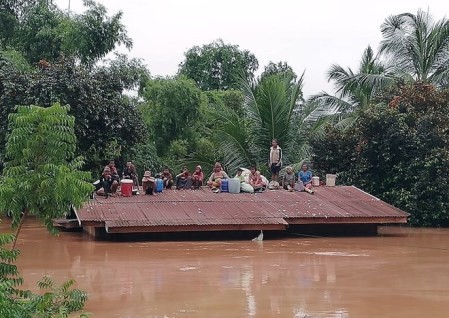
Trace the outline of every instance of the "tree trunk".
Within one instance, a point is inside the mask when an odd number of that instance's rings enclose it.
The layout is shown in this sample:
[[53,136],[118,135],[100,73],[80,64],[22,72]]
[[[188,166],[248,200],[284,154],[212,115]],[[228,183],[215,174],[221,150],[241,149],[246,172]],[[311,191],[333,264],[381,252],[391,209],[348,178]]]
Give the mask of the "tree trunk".
[[24,211],[18,226],[16,230],[16,231],[13,243],[12,244],[11,250],[14,250],[18,239],[18,236],[19,234],[25,219],[28,214],[29,210],[28,209],[24,209],[26,210]]

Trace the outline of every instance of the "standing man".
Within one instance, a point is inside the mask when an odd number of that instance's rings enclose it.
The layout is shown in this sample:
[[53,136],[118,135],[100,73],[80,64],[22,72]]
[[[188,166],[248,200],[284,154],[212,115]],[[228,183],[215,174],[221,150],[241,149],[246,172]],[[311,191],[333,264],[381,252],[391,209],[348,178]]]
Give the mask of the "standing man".
[[280,147],[278,145],[277,139],[273,139],[272,141],[272,145],[270,148],[269,161],[269,165],[271,172],[271,181],[275,181],[278,182],[278,178],[280,169],[282,165],[282,151]]

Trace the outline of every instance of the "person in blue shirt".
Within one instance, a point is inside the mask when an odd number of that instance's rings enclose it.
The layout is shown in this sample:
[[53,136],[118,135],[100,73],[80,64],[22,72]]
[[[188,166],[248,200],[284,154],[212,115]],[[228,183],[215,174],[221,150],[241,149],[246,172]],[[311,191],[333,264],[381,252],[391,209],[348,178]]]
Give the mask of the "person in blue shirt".
[[301,170],[298,174],[298,180],[302,182],[304,186],[304,190],[309,193],[313,194],[312,185],[312,172],[308,169],[308,165],[307,164],[303,164]]

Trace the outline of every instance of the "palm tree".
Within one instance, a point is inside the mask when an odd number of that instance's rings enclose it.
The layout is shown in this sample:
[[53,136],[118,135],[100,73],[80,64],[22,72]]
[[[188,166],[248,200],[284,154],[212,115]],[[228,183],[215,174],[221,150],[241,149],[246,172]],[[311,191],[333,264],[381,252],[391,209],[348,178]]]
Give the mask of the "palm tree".
[[304,74],[296,80],[284,74],[277,74],[262,78],[253,83],[246,81],[242,84],[242,90],[245,95],[245,116],[240,116],[234,111],[225,107],[219,107],[214,109],[212,114],[217,125],[215,131],[219,151],[223,157],[223,162],[229,171],[234,171],[240,166],[247,167],[252,164],[257,164],[261,167],[266,166],[268,159],[268,150],[272,139],[278,139],[279,143],[284,150],[284,163],[298,162],[309,157],[309,150],[307,141],[309,132],[319,120],[323,116],[328,114],[329,108],[323,108],[317,105],[303,105],[302,89]]
[[346,69],[341,66],[336,64],[332,65],[328,72],[328,81],[333,82],[336,90],[334,95],[324,92],[314,95],[309,98],[309,102],[318,104],[322,107],[325,105],[333,110],[334,114],[333,119],[337,119],[335,122],[344,128],[349,126],[357,119],[357,111],[365,108],[371,103],[378,92],[389,87],[395,83],[394,75],[391,68],[380,61],[379,56],[374,54],[372,49],[369,45],[363,53],[358,70],[355,72],[349,67]]
[[417,14],[405,13],[391,16],[385,20],[381,27],[381,31],[383,35],[383,39],[380,46],[380,52],[386,56],[388,60],[394,67],[396,75],[410,82],[419,81],[436,85],[438,87],[447,86],[449,75],[449,21],[445,18],[437,22],[434,22],[431,15],[427,12],[419,10]]

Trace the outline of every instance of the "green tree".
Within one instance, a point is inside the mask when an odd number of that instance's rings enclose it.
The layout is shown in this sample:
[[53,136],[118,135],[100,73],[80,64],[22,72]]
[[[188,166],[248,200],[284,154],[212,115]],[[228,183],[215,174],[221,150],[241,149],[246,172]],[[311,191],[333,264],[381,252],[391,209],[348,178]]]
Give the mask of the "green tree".
[[290,77],[293,81],[297,79],[297,76],[292,67],[287,64],[287,62],[282,62],[275,63],[271,61],[270,61],[268,65],[265,66],[264,70],[261,75],[261,78],[277,74],[282,74],[285,76]]
[[314,103],[318,103],[321,107],[326,106],[332,109],[335,115],[329,118],[340,128],[346,128],[352,125],[357,119],[358,111],[365,109],[374,102],[377,94],[391,87],[396,83],[391,68],[385,66],[369,45],[362,54],[361,60],[357,72],[348,67],[347,69],[337,64],[332,65],[327,74],[328,81],[333,83],[335,88],[335,96],[324,92],[314,95],[309,98],[309,102]]
[[61,46],[61,50],[64,54],[76,57],[80,59],[82,63],[92,63],[104,57],[108,53],[114,50],[117,46],[122,45],[129,49],[132,47],[132,41],[127,35],[126,28],[121,22],[123,13],[121,11],[109,17],[106,8],[102,5],[91,0],[84,0],[84,4],[87,10],[84,13],[66,17],[62,22],[60,28],[62,31],[63,42]]
[[26,6],[18,21],[17,30],[14,32],[15,36],[12,40],[12,47],[17,48],[25,57],[29,62],[33,64],[41,60],[53,61],[59,57],[61,53],[61,47],[63,43],[63,36],[60,31],[60,25],[64,18],[63,13],[57,7],[46,1],[41,0],[33,5]]
[[242,78],[249,80],[254,79],[254,73],[258,68],[258,62],[255,56],[247,50],[242,50],[236,45],[226,44],[220,39],[202,47],[196,46],[188,50],[185,54],[185,59],[179,66],[179,74],[183,75],[194,80],[202,90],[215,90],[238,89]]
[[263,170],[268,160],[268,150],[273,138],[277,139],[284,150],[284,163],[288,164],[301,161],[309,156],[307,139],[314,125],[325,112],[313,105],[304,107],[298,106],[302,100],[302,77],[293,82],[282,74],[267,76],[254,85],[247,82],[243,85],[243,91],[245,95],[245,115],[241,116],[231,109],[224,107],[211,110],[211,115],[215,124],[214,139],[218,146],[218,154],[228,170],[234,171],[240,166],[248,166],[255,163]]
[[30,64],[34,64],[41,60],[52,62],[63,56],[77,58],[83,63],[92,65],[97,61],[113,50],[119,45],[123,45],[128,48],[132,48],[132,41],[127,35],[126,29],[121,22],[122,11],[108,17],[106,8],[102,5],[90,0],[83,1],[86,9],[82,14],[68,14],[59,9],[52,1],[43,0],[23,1],[3,0],[0,5],[0,26],[4,27],[0,30],[0,43],[4,50],[9,47],[20,51]]
[[86,168],[90,170],[96,170],[104,164],[103,160],[109,159],[108,146],[115,142],[123,148],[131,148],[141,140],[145,139],[145,127],[134,100],[124,95],[125,89],[138,87],[146,74],[143,67],[135,60],[126,60],[121,57],[105,65],[91,68],[87,68],[69,59],[64,59],[28,73],[16,68],[13,64],[0,58],[0,154],[4,153],[4,144],[7,131],[7,118],[16,105],[23,105],[36,104],[44,106],[49,106],[56,102],[71,105],[70,113],[75,116],[75,133],[77,137],[77,154],[86,158]]
[[371,107],[362,112],[356,124],[347,131],[329,129],[325,135],[312,140],[314,168],[322,173],[337,172],[340,182],[357,186],[412,214],[411,224],[425,226],[449,226],[449,198],[446,194],[449,190],[449,141],[447,137],[449,118],[449,97],[447,92],[440,92],[431,85],[419,84],[404,87],[388,103]]
[[13,42],[17,34],[19,27],[21,21],[25,12],[30,8],[37,5],[42,0],[2,0],[0,3],[0,48],[5,49],[13,44]]
[[173,142],[179,144],[179,140],[192,140],[192,129],[195,123],[199,118],[200,105],[206,101],[203,94],[193,80],[181,77],[179,78],[155,79],[149,81],[143,91],[144,103],[139,106],[141,113],[150,133],[150,137],[154,140],[158,155],[163,156],[167,155]]
[[0,317],[22,317],[21,314],[24,308],[14,299],[20,296],[25,297],[29,296],[29,292],[20,291],[19,287],[23,284],[23,279],[19,275],[18,268],[14,263],[21,252],[18,250],[9,250],[5,247],[12,244],[14,240],[14,235],[8,234],[0,233]]
[[208,100],[208,104],[212,107],[218,105],[222,107],[226,107],[231,109],[235,111],[238,115],[243,115],[244,111],[243,107],[244,105],[244,94],[239,90],[230,89],[228,90],[220,90],[210,91],[204,92]]
[[14,249],[23,222],[28,215],[33,215],[41,219],[49,231],[55,233],[52,220],[69,213],[71,206],[78,208],[87,200],[94,187],[88,181],[91,174],[80,171],[83,164],[82,158],[74,158],[76,147],[76,138],[74,132],[75,118],[68,115],[68,108],[55,104],[50,107],[44,108],[36,106],[19,106],[16,113],[9,114],[10,130],[6,147],[6,160],[2,178],[0,180],[0,211],[8,211],[13,216],[13,225],[16,229],[15,240],[11,248]]
[[449,86],[449,20],[444,18],[434,23],[431,15],[427,12],[420,10],[416,14],[406,13],[391,16],[385,20],[381,27],[383,38],[380,46],[380,50],[392,64],[396,76],[402,78],[407,82],[420,81],[426,83],[431,83],[437,86]]

